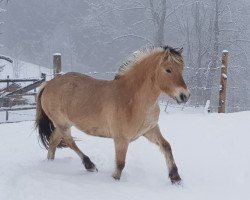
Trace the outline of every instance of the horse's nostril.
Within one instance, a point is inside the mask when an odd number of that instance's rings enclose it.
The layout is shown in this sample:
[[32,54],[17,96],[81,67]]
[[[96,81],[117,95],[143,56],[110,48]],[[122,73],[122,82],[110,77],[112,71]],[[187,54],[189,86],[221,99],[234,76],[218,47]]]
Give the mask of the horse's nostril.
[[187,100],[187,96],[183,93],[180,94],[180,99],[184,102],[188,101]]

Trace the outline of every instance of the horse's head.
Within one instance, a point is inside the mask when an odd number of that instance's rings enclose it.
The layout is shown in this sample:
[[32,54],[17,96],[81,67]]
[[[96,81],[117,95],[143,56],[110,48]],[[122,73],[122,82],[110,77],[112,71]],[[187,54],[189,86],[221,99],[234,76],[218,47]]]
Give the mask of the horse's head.
[[122,77],[127,77],[131,82],[131,77],[136,77],[137,80],[146,80],[145,77],[149,78],[154,83],[154,87],[157,87],[157,89],[165,93],[176,100],[179,103],[183,103],[187,102],[190,96],[190,93],[184,81],[182,76],[184,65],[182,54],[182,49],[175,49],[167,46],[165,47],[158,47],[144,48],[136,52],[120,67],[118,72],[115,77],[115,80],[119,80]]
[[156,79],[159,87],[161,91],[165,93],[174,99],[179,103],[183,103],[187,102],[190,96],[190,93],[187,87],[183,78],[183,72],[184,64],[182,54],[183,49],[174,49],[170,47],[164,47],[164,52],[161,53],[161,58],[158,66],[156,72]]

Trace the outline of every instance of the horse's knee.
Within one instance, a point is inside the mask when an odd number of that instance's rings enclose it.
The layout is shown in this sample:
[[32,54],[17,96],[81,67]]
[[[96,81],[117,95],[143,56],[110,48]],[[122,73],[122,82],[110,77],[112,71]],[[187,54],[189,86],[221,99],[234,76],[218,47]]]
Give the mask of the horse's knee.
[[162,141],[160,145],[162,149],[163,150],[167,152],[172,152],[171,145],[165,140],[163,141]]
[[71,133],[66,134],[62,135],[62,142],[66,144],[66,145],[72,149],[74,148],[75,144],[73,137],[69,134]]

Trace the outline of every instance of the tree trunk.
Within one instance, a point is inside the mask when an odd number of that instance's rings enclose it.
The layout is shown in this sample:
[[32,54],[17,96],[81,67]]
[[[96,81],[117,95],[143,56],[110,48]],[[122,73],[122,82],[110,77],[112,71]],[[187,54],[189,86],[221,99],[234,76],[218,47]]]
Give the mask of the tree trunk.
[[206,88],[207,88],[206,96],[206,100],[211,100],[212,98],[212,88],[214,84],[216,72],[216,68],[218,67],[219,55],[219,1],[217,0],[215,0],[215,11],[214,28],[213,32],[214,34],[213,51],[212,53],[211,66],[210,66],[207,80],[207,84]]
[[162,9],[159,13],[155,10],[153,2],[153,0],[151,0],[149,1],[150,5],[150,8],[152,16],[155,22],[156,31],[155,34],[154,45],[157,46],[163,46],[164,44],[164,31],[166,19],[166,8],[167,10],[166,4],[166,0],[161,0],[161,6],[160,6]]
[[[198,2],[196,2],[195,9],[195,26],[196,36],[198,41],[197,48],[198,53],[196,63],[197,67],[196,65],[197,70],[196,73],[197,73],[196,78],[196,84],[198,87],[202,87],[203,83],[202,84],[202,79],[201,72],[202,72],[200,68],[202,67],[202,45],[201,36],[202,38],[201,32],[202,24],[201,26],[200,9],[200,3]],[[197,89],[197,100],[196,104],[199,105],[204,105],[205,102],[202,100],[204,100],[203,93],[204,93],[203,89],[199,88],[201,89]]]
[[156,32],[154,44],[156,46],[163,46],[164,44],[164,24],[159,24],[158,26],[158,30]]

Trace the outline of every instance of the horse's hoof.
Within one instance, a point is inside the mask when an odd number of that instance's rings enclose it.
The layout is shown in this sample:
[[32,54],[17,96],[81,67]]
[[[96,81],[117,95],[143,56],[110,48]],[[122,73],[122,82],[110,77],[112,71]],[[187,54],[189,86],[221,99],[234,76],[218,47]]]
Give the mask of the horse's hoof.
[[94,164],[95,163],[90,162],[92,163],[85,163],[84,165],[87,171],[92,172],[98,172],[98,170]]
[[176,166],[174,166],[171,170],[169,174],[169,177],[172,183],[173,184],[177,185],[181,185],[181,179],[178,173],[178,170]]
[[[98,172],[98,170],[95,166],[91,168],[86,168],[87,171],[92,172]],[[85,165],[85,167],[86,167],[86,166]]]
[[119,181],[121,177],[122,176],[116,173],[115,172],[112,176],[114,179],[118,181],[118,179]]
[[98,172],[98,170],[93,162],[87,157],[86,156],[83,160],[83,163],[87,171],[92,172]]
[[182,185],[182,181],[180,177],[177,177],[179,178],[171,179],[171,183],[174,185]]
[[120,177],[117,177],[113,175],[112,177],[117,181],[121,180],[120,179]]

